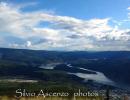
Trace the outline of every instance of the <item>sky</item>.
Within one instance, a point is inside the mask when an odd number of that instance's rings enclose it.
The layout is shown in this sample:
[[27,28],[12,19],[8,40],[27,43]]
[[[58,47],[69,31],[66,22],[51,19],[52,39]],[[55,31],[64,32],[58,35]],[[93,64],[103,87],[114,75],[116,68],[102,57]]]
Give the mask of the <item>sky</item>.
[[69,51],[130,51],[130,0],[67,0],[12,0],[0,0],[0,47],[9,48],[27,49],[40,50],[48,50]]

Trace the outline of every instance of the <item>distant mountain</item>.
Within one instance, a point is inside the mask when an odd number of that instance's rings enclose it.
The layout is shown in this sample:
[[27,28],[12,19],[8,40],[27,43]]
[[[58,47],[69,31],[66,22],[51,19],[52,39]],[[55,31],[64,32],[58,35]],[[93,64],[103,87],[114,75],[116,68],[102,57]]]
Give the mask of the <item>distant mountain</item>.
[[[36,61],[40,62],[41,61],[45,61],[45,62],[50,60],[51,61],[71,61],[85,59],[130,59],[130,52],[128,51],[109,51],[99,52],[95,52],[79,51],[66,52],[58,51],[51,51],[33,50],[17,49],[0,48],[0,57],[1,59],[5,59],[17,61]],[[23,58],[25,59],[22,59]]]

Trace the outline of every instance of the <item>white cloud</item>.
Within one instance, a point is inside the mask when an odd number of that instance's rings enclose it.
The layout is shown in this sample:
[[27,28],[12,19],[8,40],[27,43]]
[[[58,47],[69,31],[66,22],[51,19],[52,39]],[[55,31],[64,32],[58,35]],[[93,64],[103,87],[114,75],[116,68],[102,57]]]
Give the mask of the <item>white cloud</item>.
[[32,46],[32,45],[31,41],[27,41],[26,47],[27,46],[28,47]]
[[[122,30],[117,27],[119,26],[113,27],[109,25],[110,18],[98,19],[83,20],[72,17],[66,16],[61,16],[43,11],[26,12],[22,12],[21,7],[22,6],[13,6],[6,3],[0,3],[0,32],[1,36],[12,36],[23,39],[24,40],[20,43],[16,43],[18,42],[14,40],[14,41],[10,43],[2,40],[3,44],[1,42],[0,44],[2,47],[5,42],[5,46],[22,48],[41,49],[49,49],[54,50],[52,49],[69,50],[119,50],[126,50],[130,47],[128,43],[130,39],[130,34],[128,34],[130,30]],[[46,25],[46,22],[48,22],[48,25]],[[33,38],[36,37],[38,38]],[[121,44],[124,43],[126,44]]]
[[129,10],[130,10],[130,7],[126,8]]

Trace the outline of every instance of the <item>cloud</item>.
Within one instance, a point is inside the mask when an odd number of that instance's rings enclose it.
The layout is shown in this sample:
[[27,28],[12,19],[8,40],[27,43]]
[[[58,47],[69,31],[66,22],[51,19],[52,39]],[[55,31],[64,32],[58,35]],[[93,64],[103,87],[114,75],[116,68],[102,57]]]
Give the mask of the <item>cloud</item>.
[[28,47],[32,46],[32,42],[31,41],[27,41],[26,46]]
[[[36,49],[57,50],[129,50],[130,33],[129,35],[130,30],[127,30],[119,29],[118,25],[115,25],[115,27],[113,27],[109,24],[110,18],[106,18],[102,19],[96,18],[88,20],[85,20],[72,17],[68,16],[61,16],[54,13],[50,13],[50,10],[49,12],[40,10],[37,11],[27,12],[22,11],[22,8],[26,7],[27,5],[22,6],[16,5],[11,5],[7,3],[1,2],[0,5],[0,36],[1,34],[0,42],[0,46],[3,47],[27,48],[32,49]],[[9,41],[5,41],[7,40],[3,37],[7,37],[9,36],[13,36],[9,38]],[[15,37],[13,41],[10,38]]]
[[130,10],[130,7],[128,7],[127,10]]

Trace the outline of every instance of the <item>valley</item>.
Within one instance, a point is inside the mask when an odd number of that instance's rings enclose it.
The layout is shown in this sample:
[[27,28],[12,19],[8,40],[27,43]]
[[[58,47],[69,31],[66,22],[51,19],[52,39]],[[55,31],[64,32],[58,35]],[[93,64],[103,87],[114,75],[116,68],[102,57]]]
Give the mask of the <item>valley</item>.
[[130,52],[123,51],[103,52],[87,52],[81,51],[69,52],[47,51],[38,51],[32,50],[16,49],[0,48],[0,95],[12,95],[14,94],[16,89],[27,89],[30,91],[39,91],[39,89],[50,90],[57,91],[55,92],[62,91],[67,91],[71,93],[72,93],[79,90],[80,89],[84,91],[85,90],[107,90],[109,87],[109,90],[114,90],[123,91],[121,92],[117,92],[117,94],[122,93],[126,90],[129,94],[130,87],[129,82],[130,84],[129,74],[130,76],[130,61],[129,63],[130,57]]

